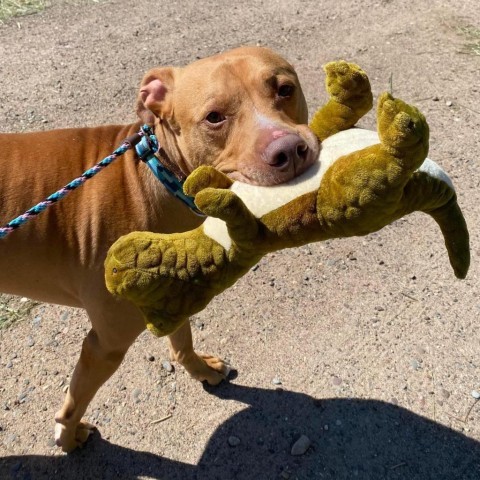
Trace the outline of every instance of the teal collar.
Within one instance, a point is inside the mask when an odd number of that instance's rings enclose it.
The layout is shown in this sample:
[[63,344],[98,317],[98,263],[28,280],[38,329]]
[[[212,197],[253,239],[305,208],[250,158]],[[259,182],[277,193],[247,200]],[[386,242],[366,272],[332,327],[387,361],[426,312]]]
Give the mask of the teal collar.
[[159,149],[159,144],[157,139],[151,130],[147,127],[146,133],[135,147],[138,157],[146,163],[155,176],[165,187],[171,194],[190,208],[195,214],[203,217],[205,216],[196,206],[193,198],[185,194],[183,190],[183,181],[179,180],[176,176],[159,161],[155,154]]

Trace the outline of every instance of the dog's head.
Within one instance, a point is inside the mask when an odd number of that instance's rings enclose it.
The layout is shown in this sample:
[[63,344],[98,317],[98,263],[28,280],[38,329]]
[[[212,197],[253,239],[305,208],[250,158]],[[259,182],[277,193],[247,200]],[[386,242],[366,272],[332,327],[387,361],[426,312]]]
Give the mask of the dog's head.
[[137,112],[142,121],[153,124],[160,141],[168,156],[187,174],[200,165],[211,165],[234,179],[252,184],[271,185],[285,182],[305,171],[317,158],[319,148],[317,140],[307,126],[307,106],[298,78],[293,67],[281,57],[266,48],[256,47],[243,47],[197,61],[183,68],[169,67],[153,69],[146,74],[142,82],[138,99]]

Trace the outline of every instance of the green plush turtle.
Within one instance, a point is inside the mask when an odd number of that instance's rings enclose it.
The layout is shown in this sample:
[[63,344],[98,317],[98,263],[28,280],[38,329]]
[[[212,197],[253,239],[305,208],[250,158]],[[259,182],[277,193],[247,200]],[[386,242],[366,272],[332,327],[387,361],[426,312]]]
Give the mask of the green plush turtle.
[[107,287],[112,294],[130,300],[143,312],[147,326],[157,337],[170,334],[192,315],[204,309],[212,298],[231,286],[265,255],[277,250],[329,239],[364,235],[373,232],[414,211],[428,213],[440,226],[455,275],[459,278],[466,277],[470,260],[468,231],[450,178],[437,164],[427,158],[429,131],[425,118],[417,109],[386,93],[379,98],[377,110],[377,132],[351,127],[371,108],[372,100],[368,78],[357,66],[343,62],[334,62],[326,65],[327,83],[330,99],[314,116],[310,126],[321,143],[321,152],[317,162],[308,171],[288,183],[271,187],[261,187],[235,182],[211,167],[200,167],[189,176],[184,186],[185,193],[194,197],[197,207],[209,217],[201,226],[189,232],[173,234],[134,232],[122,237],[110,248],[105,264]]

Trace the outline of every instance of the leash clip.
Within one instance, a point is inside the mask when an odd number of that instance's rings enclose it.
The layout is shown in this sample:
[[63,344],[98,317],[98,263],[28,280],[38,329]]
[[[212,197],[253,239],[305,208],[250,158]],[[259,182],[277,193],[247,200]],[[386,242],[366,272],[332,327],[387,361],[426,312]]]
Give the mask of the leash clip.
[[151,128],[147,124],[142,126],[143,135],[140,141],[135,146],[135,148],[137,155],[142,161],[147,162],[151,160],[159,149],[159,145],[158,141]]

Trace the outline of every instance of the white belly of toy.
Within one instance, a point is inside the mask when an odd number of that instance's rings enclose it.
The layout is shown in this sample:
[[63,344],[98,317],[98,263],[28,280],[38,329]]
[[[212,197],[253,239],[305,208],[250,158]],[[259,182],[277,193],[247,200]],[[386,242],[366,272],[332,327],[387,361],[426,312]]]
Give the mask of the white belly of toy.
[[[243,201],[250,211],[258,218],[302,195],[318,189],[324,174],[331,165],[340,157],[376,144],[380,143],[377,132],[357,128],[353,128],[336,134],[326,139],[322,144],[318,162],[301,175],[290,181],[280,185],[267,187],[255,186],[235,181],[231,188]],[[203,229],[205,234],[219,243],[228,251],[231,245],[231,240],[225,222],[216,218],[208,217],[203,224]],[[419,169],[431,176],[445,182],[453,188],[453,184],[447,174],[434,162],[427,158]]]

